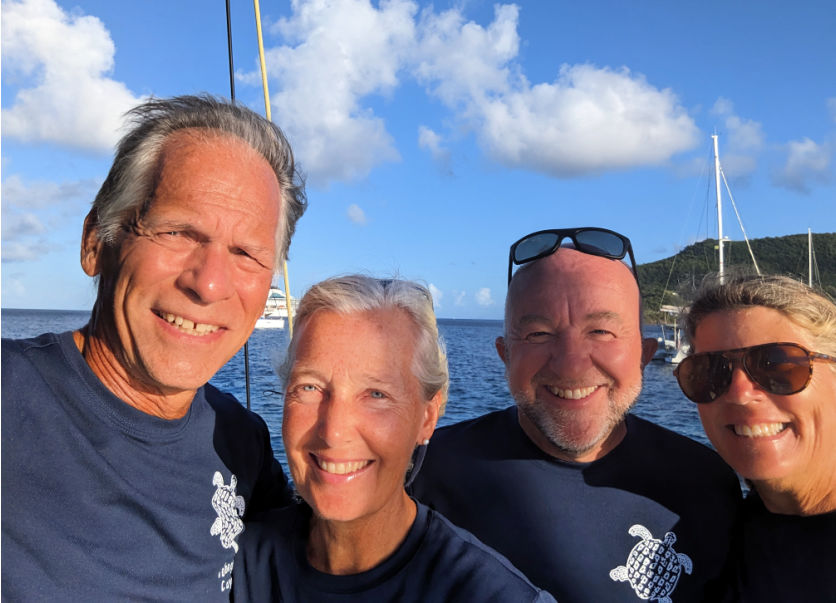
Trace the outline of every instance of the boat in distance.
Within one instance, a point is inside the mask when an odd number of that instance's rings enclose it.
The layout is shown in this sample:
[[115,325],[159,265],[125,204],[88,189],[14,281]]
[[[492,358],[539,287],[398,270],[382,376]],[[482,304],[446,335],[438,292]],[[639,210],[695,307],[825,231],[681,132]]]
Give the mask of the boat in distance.
[[285,293],[277,287],[271,287],[265,304],[265,308],[261,316],[257,321],[255,327],[257,329],[283,329],[288,315],[288,308],[295,314],[297,300],[290,299],[289,301]]

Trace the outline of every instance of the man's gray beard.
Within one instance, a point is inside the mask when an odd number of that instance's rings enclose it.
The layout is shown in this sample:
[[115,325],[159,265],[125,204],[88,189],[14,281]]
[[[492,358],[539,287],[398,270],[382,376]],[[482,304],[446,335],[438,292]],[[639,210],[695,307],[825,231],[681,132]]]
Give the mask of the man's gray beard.
[[536,399],[532,401],[518,392],[513,394],[518,408],[553,446],[570,456],[579,456],[589,451],[609,436],[613,429],[623,421],[624,417],[637,400],[642,388],[641,379],[638,384],[617,397],[610,390],[609,395],[608,413],[599,430],[593,437],[580,441],[566,429],[566,423],[576,421],[578,411],[567,411],[549,402],[542,402]]

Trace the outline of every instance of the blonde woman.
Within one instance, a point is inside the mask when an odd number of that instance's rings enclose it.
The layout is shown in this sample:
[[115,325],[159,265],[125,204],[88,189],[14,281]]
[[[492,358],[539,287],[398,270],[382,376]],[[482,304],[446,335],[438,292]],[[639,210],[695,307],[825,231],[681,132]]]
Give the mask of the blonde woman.
[[705,285],[686,316],[686,329],[694,351],[675,371],[684,394],[697,404],[705,432],[719,453],[752,487],[744,508],[742,543],[736,596],[745,601],[836,601],[836,412],[836,305],[827,297],[788,277],[737,276]]

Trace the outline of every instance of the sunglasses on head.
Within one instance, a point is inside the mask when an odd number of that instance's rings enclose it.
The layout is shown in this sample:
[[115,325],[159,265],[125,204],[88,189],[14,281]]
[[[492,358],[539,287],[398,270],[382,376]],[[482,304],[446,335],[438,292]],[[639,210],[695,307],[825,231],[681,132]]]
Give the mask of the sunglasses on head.
[[525,264],[555,253],[564,239],[569,238],[577,251],[616,260],[621,260],[629,254],[632,271],[638,282],[635,259],[630,241],[627,237],[610,230],[596,227],[582,227],[580,228],[556,229],[542,230],[526,235],[511,245],[509,254],[508,275],[508,284],[511,282],[513,266]]
[[698,353],[685,358],[673,372],[685,396],[697,404],[709,403],[724,394],[731,385],[735,365],[739,364],[751,381],[770,394],[781,395],[791,395],[802,391],[807,387],[812,377],[812,362],[818,360],[836,362],[836,357],[810,351],[795,343],[778,342],[715,352]]

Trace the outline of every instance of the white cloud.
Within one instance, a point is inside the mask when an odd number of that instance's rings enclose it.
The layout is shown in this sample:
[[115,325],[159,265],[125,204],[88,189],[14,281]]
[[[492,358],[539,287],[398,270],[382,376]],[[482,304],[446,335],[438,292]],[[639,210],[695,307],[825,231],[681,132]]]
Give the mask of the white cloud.
[[39,182],[24,182],[19,176],[12,174],[3,179],[0,195],[2,199],[2,262],[33,260],[53,251],[65,251],[66,242],[57,239],[55,233],[70,223],[76,224],[80,236],[82,225],[82,219],[99,185],[91,180],[72,181],[63,183]]
[[510,167],[537,170],[557,177],[571,177],[588,173],[664,162],[674,154],[695,146],[698,135],[697,128],[670,90],[659,90],[625,68],[615,70],[587,65],[564,65],[554,83],[530,84],[515,62],[520,42],[517,32],[519,9],[516,5],[495,6],[494,21],[486,27],[465,20],[457,10],[450,10],[436,15],[427,10],[421,17],[416,77],[474,130],[483,149],[496,161]]
[[750,120],[744,120],[735,115],[730,115],[726,120],[726,126],[728,133],[729,147],[735,151],[757,151],[761,150],[764,144],[764,136],[761,123]]
[[443,296],[443,292],[434,285],[435,284],[430,283],[429,288],[434,304],[435,308],[441,308],[441,300]]
[[508,91],[511,74],[509,62],[517,55],[519,47],[519,37],[516,31],[519,9],[516,5],[495,5],[494,21],[486,28],[472,22],[466,22],[459,9],[451,9],[435,15],[429,7],[421,13],[419,32],[419,42],[414,59],[414,72],[419,81],[425,83],[433,94],[450,107],[461,106],[465,109],[474,102],[478,103],[488,95]]
[[124,112],[141,100],[133,95],[124,84],[106,76],[112,71],[115,47],[109,33],[100,20],[92,16],[65,13],[53,0],[10,0],[2,2],[2,47],[4,78],[19,78],[25,85],[17,91],[10,107],[2,110],[3,135],[29,142],[45,142],[96,151],[110,151],[118,138]]
[[375,94],[388,94],[396,87],[400,70],[414,38],[414,15],[418,7],[408,0],[392,0],[381,2],[378,10],[367,0],[293,0],[293,16],[277,23],[275,29],[293,44],[272,49],[267,54],[268,72],[280,89],[272,95],[273,117],[287,132],[302,166],[310,179],[319,183],[361,177],[378,163],[400,159],[392,138],[386,130],[383,121],[361,103],[362,98]]
[[480,306],[490,306],[494,304],[494,302],[491,296],[491,292],[490,288],[485,287],[479,289],[475,295],[476,301]]
[[735,181],[738,183],[744,183],[748,181],[750,176],[757,170],[757,162],[756,158],[750,155],[738,154],[731,152],[721,152],[721,163],[722,171],[730,181]]
[[36,242],[14,241],[5,240],[5,236],[2,245],[2,263],[13,262],[22,262],[36,260],[40,258],[51,250],[49,245],[41,241]]
[[724,97],[719,97],[715,102],[711,110],[712,114],[719,115],[724,115],[733,114],[734,108],[732,101]]
[[648,84],[642,76],[634,76],[625,68],[614,70],[587,65],[563,66],[554,84],[524,85],[511,93],[486,101],[477,108],[482,116],[478,138],[489,155],[506,166],[533,169],[559,178],[665,162],[676,153],[692,148],[698,139],[698,129],[670,90],[659,90]]
[[434,159],[444,161],[449,160],[449,153],[442,144],[441,136],[426,126],[420,125],[418,129],[418,143],[420,148],[428,150]]
[[364,211],[359,206],[355,204],[351,204],[347,210],[347,215],[350,221],[356,224],[361,225],[365,225],[367,221]]
[[832,152],[828,145],[820,145],[808,138],[802,140],[789,142],[787,146],[787,159],[783,167],[773,174],[773,181],[780,186],[803,193],[809,193],[813,184],[829,182],[833,175],[831,166]]
[[720,96],[711,109],[712,114],[722,118],[724,127],[719,141],[721,162],[724,172],[728,178],[740,180],[748,178],[757,169],[757,156],[763,150],[765,142],[765,136],[762,129],[762,124],[753,120],[744,119],[735,114],[734,105],[729,99]]
[[[272,98],[274,118],[288,133],[303,168],[315,184],[361,177],[381,162],[397,160],[400,156],[383,120],[369,107],[368,98],[393,94],[403,78],[413,77],[449,109],[458,128],[473,132],[485,153],[504,166],[540,171],[553,176],[566,177],[665,162],[676,153],[692,148],[699,139],[696,126],[671,90],[657,88],[629,70],[585,65],[563,65],[554,82],[530,84],[517,61],[521,41],[517,29],[520,8],[515,5],[496,5],[492,22],[485,26],[466,20],[460,7],[437,13],[431,5],[419,12],[416,2],[408,0],[382,0],[376,7],[368,0],[293,0],[291,17],[279,21],[271,30],[284,36],[285,44],[268,51],[268,71],[276,91]],[[437,133],[423,126],[419,130],[419,144],[438,159],[448,152]]]
[[22,214],[12,215],[3,215],[2,232],[4,239],[10,236],[19,235],[27,236],[30,235],[39,235],[47,230],[39,218],[34,214],[27,212]]
[[3,179],[1,192],[3,207],[6,208],[12,206],[31,209],[36,208],[59,207],[73,201],[91,203],[100,185],[100,182],[90,179],[58,183],[43,181],[25,183],[19,176],[13,174]]
[[454,306],[463,306],[465,302],[466,295],[466,291],[453,291],[454,299]]

